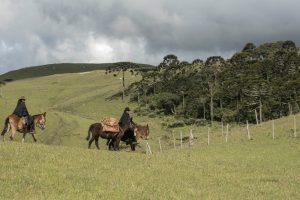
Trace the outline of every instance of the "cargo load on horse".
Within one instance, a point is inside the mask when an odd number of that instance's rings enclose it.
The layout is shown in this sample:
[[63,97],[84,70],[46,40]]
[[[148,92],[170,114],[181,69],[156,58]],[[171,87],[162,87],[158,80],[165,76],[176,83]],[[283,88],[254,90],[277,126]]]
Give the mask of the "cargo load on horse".
[[91,124],[88,130],[88,134],[86,138],[89,142],[88,144],[88,148],[90,148],[94,140],[96,146],[98,150],[99,148],[99,141],[98,143],[99,137],[100,137],[104,139],[107,139],[107,145],[109,146],[109,150],[119,150],[119,145],[120,141],[122,141],[126,142],[126,145],[130,145],[132,151],[135,151],[135,146],[137,145],[136,136],[130,119],[129,118],[129,123],[123,123],[115,118],[111,117],[105,117],[98,123]]
[[120,130],[118,122],[120,122],[115,118],[110,117],[106,117],[100,122],[102,126],[104,132],[107,132],[118,133]]

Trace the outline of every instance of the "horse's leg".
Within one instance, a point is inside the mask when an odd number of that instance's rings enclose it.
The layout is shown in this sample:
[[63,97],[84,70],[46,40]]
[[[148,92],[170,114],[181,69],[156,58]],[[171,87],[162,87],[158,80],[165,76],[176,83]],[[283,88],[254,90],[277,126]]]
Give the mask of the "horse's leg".
[[5,132],[4,134],[3,132],[2,137],[3,143],[5,140]]
[[31,134],[33,138],[34,142],[38,142],[37,141],[35,137],[35,133],[33,131]]
[[115,144],[116,142],[115,147],[116,145],[116,150],[119,151],[120,150],[120,146],[121,138],[117,140],[116,140]]
[[135,151],[135,144],[131,143],[130,146],[131,146],[131,150],[134,151]]
[[16,130],[16,128],[12,127],[10,139],[13,140],[15,136]]
[[89,142],[88,148],[90,148],[92,143],[95,139],[95,136],[93,134]]
[[114,149],[114,144],[115,140],[114,139],[110,139],[112,140],[108,140],[110,141],[108,145],[109,146],[109,150],[114,150],[113,147]]
[[119,150],[119,144],[121,139],[120,138],[116,138],[111,141],[114,143],[112,143],[115,151]]
[[3,132],[1,133],[3,142],[5,141],[5,133],[9,132],[7,131],[8,132]]
[[109,145],[110,141],[110,139],[107,139],[106,145]]
[[98,134],[95,138],[95,144],[98,150],[100,149],[99,146],[98,142],[99,140],[99,136]]
[[8,117],[5,121],[4,128],[1,133],[3,141],[3,143],[5,138],[4,137],[6,133],[10,131],[11,126],[9,120],[9,119]]

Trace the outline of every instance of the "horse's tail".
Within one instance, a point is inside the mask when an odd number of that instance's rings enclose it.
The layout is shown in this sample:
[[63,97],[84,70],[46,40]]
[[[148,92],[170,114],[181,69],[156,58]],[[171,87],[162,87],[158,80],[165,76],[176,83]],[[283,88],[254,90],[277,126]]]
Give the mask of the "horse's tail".
[[86,138],[87,142],[90,138],[92,126],[91,124],[88,130],[88,134]]
[[2,135],[3,135],[8,132],[10,127],[9,122],[9,117],[7,117],[4,124],[4,128],[1,134]]

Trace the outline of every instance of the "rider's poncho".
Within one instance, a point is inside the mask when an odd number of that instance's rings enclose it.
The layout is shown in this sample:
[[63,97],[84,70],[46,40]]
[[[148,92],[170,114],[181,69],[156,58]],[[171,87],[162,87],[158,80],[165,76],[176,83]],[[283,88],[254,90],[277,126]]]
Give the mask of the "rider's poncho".
[[121,117],[119,121],[119,124],[121,127],[125,127],[123,126],[127,125],[129,126],[131,123],[131,119],[129,114],[125,111],[124,112]]
[[14,114],[18,116],[18,117],[22,117],[29,116],[29,113],[26,107],[25,102],[24,102],[21,100],[19,100],[15,109],[13,113]]

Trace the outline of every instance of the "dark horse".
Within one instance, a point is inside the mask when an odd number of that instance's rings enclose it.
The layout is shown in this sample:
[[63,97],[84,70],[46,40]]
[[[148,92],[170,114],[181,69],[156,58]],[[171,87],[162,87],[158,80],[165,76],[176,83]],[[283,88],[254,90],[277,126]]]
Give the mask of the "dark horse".
[[[12,114],[6,118],[4,125],[4,128],[1,134],[3,137],[3,142],[4,140],[4,135],[11,130],[11,134],[10,139],[13,140],[17,131],[23,133],[23,136],[22,143],[23,141],[24,143],[26,134],[29,133],[31,133],[34,141],[35,143],[37,141],[35,137],[35,130],[31,132],[30,132],[27,130],[27,126],[25,124],[25,119],[23,118],[21,118],[16,115]],[[42,113],[44,114],[39,114],[31,116],[33,117],[34,126],[36,126],[44,130],[46,127],[45,122],[46,124],[46,112]]]
[[119,132],[116,133],[104,131],[101,123],[93,123],[95,124],[91,124],[88,130],[88,135],[85,140],[89,140],[88,148],[90,148],[93,141],[95,140],[95,144],[98,150],[99,148],[99,137],[106,139],[109,141],[109,150],[119,150],[119,145],[120,141],[124,141],[127,143],[125,144],[130,144],[132,152],[133,151],[135,151],[135,147],[137,143],[136,141],[136,137],[134,133],[133,128],[129,125],[120,128]]

